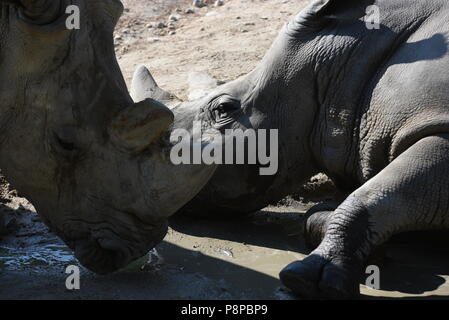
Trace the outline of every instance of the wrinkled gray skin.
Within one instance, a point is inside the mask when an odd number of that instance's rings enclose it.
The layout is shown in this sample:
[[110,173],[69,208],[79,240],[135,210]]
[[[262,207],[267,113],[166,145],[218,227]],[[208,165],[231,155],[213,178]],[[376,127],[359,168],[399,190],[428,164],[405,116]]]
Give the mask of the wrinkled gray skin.
[[[335,206],[324,205],[311,211],[306,226],[307,239],[317,248],[306,258],[287,266],[280,274],[282,282],[298,294],[307,297],[345,298],[356,296],[359,291],[358,281],[367,258],[374,248],[388,240],[393,234],[404,231],[447,228],[449,223],[449,74],[448,34],[449,6],[445,0],[406,0],[350,1],[328,0],[314,2],[286,25],[260,65],[251,73],[219,88],[202,100],[182,104],[174,109],[179,118],[183,117],[186,128],[193,118],[202,119],[207,129],[231,127],[279,129],[279,173],[271,177],[258,176],[257,166],[220,166],[209,183],[185,210],[215,215],[253,211],[293,191],[309,177],[319,171],[327,173],[348,196],[345,200]],[[368,30],[361,18],[367,6],[373,3],[380,7],[381,20],[380,30]]]
[[[40,0],[4,1],[0,3],[0,124],[2,131],[0,142],[0,167],[10,182],[31,201],[46,222],[74,251],[80,262],[97,273],[107,273],[118,269],[146,253],[165,236],[167,228],[166,219],[197,193],[210,177],[215,168],[194,166],[173,167],[168,157],[169,146],[167,136],[174,116],[167,107],[151,99],[135,104],[130,96],[115,58],[112,36],[115,25],[123,10],[122,2],[115,0],[74,0],[68,1]],[[68,4],[78,5],[81,12],[81,30],[68,30],[65,26],[67,16],[64,12]],[[192,186],[185,184],[183,178],[193,182]]]

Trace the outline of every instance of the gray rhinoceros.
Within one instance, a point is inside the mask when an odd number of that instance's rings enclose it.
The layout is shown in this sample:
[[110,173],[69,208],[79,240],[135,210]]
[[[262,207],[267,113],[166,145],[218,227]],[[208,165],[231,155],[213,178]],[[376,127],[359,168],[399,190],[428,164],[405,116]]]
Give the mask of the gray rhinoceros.
[[[197,101],[183,103],[172,109],[186,128],[193,119],[202,121],[203,131],[215,131],[218,136],[227,128],[258,129],[277,129],[279,134],[279,169],[276,175],[260,176],[258,165],[220,165],[210,182],[184,210],[203,212],[210,215],[254,211],[294,191],[316,172],[326,172],[348,196],[334,208],[326,206],[313,210],[306,224],[307,237],[318,246],[306,259],[288,265],[280,274],[282,282],[299,295],[310,297],[347,298],[359,293],[358,281],[370,251],[401,231],[445,228],[449,226],[449,57],[448,49],[449,21],[449,3],[444,0],[386,0],[366,1],[319,0],[314,2],[286,24],[264,59],[251,73],[218,88],[207,96]],[[374,15],[365,16],[371,11],[380,13],[380,26],[376,29]]]
[[[165,132],[173,123],[173,114],[167,107],[151,99],[133,104],[116,60],[112,36],[115,25],[123,10],[121,2],[117,0],[94,1],[90,0],[0,0],[0,125],[2,132],[0,139],[0,167],[10,182],[31,201],[49,226],[73,249],[81,263],[99,273],[111,272],[142,256],[165,236],[167,226],[166,219],[197,193],[210,177],[213,167],[187,166],[173,166],[168,156],[170,148]],[[67,29],[66,20],[73,17],[65,12],[69,5],[75,5],[80,11],[80,29]],[[183,178],[193,181],[192,186],[184,183]]]

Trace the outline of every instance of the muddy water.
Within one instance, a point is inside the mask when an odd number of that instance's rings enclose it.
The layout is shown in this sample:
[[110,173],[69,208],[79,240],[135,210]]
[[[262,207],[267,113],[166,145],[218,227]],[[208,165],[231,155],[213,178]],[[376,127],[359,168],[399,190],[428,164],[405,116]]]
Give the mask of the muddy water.
[[[231,221],[214,221],[175,219],[171,220],[171,228],[164,241],[147,255],[119,272],[106,276],[98,276],[81,267],[81,290],[69,291],[65,289],[66,265],[80,265],[64,244],[47,230],[30,208],[10,210],[8,214],[14,218],[17,229],[14,235],[3,237],[0,242],[0,298],[49,299],[255,299],[295,299],[281,285],[278,279],[278,273],[286,264],[304,257],[308,252],[304,245],[301,234],[302,217],[305,207],[298,206],[269,208],[249,217]],[[448,277],[449,265],[448,251],[444,245],[449,238],[446,234],[439,233],[428,235],[416,234],[398,237],[388,246],[385,262],[381,267],[381,290],[373,290],[361,285],[364,298],[377,297],[420,297],[441,298],[449,295]]]

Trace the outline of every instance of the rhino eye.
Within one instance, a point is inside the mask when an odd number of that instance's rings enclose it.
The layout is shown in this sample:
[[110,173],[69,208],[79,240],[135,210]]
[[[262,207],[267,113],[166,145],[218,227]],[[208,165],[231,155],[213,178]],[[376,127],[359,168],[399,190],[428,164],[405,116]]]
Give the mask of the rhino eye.
[[76,139],[76,131],[72,128],[66,128],[57,132],[53,132],[53,140],[51,144],[53,148],[53,150],[61,155],[66,156],[72,156],[78,153],[79,149],[75,143]]
[[217,120],[220,119],[229,117],[230,115],[240,109],[240,104],[236,101],[226,101],[228,102],[223,102],[218,105],[215,110],[215,117]]
[[58,143],[64,150],[69,151],[73,151],[77,148],[75,148],[75,144],[72,142],[65,141],[59,137],[57,136],[56,135],[56,139]]

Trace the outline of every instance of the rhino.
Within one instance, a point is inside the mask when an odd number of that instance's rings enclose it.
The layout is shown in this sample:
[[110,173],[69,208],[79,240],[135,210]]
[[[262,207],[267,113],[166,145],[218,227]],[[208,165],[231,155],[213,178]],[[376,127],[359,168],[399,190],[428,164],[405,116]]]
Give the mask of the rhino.
[[[444,0],[425,1],[421,0],[315,0],[287,23],[259,65],[250,73],[219,87],[198,100],[183,102],[172,107],[177,124],[191,130],[191,121],[201,121],[203,130],[218,137],[226,129],[276,129],[279,134],[279,167],[276,175],[259,175],[260,164],[232,165],[219,164],[212,178],[193,200],[182,209],[183,213],[227,217],[257,210],[295,191],[315,173],[324,172],[331,178],[344,196],[338,203],[325,203],[309,210],[304,228],[306,239],[315,248],[306,258],[286,266],[280,273],[281,282],[296,294],[309,298],[350,298],[359,296],[359,280],[370,253],[393,235],[403,231],[440,229],[449,227],[449,73],[448,34],[449,4]],[[137,94],[142,98],[162,91],[151,78],[147,69],[142,67],[136,71],[135,84]],[[379,12],[379,26],[373,25],[373,13]]]
[[[167,218],[193,197],[211,177],[215,168],[199,166],[174,166],[166,153],[171,147],[167,135],[173,123],[174,115],[166,106],[155,100],[147,99],[136,103],[132,100],[115,57],[112,32],[124,8],[119,0],[0,0],[0,125],[2,132],[0,139],[0,168],[11,184],[34,205],[37,211],[53,232],[63,239],[83,265],[99,274],[112,272],[143,256],[164,238],[167,230]],[[67,27],[68,5],[78,7],[80,14],[80,29]],[[176,183],[177,179],[191,181],[192,185]]]

